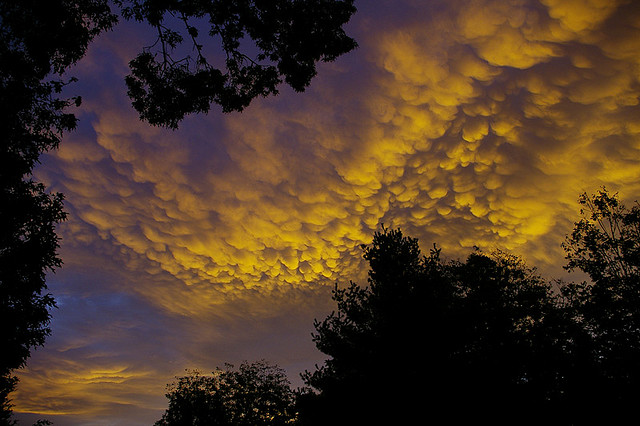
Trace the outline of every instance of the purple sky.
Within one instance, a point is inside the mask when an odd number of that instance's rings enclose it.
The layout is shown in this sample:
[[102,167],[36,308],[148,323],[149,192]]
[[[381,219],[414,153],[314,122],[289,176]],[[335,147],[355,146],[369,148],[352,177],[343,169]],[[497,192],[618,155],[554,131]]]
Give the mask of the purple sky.
[[311,341],[314,318],[323,319],[333,308],[329,295],[334,282],[367,282],[360,247],[382,223],[419,238],[425,252],[436,241],[447,258],[465,257],[475,244],[486,251],[500,248],[522,256],[547,277],[562,277],[563,253],[560,245],[578,216],[577,195],[595,191],[604,184],[629,204],[640,197],[640,3],[631,1],[597,0],[432,0],[380,0],[358,3],[359,10],[347,28],[361,47],[330,64],[322,64],[309,90],[299,95],[283,86],[280,96],[257,100],[243,113],[224,115],[215,106],[208,115],[187,117],[178,131],[159,130],[139,121],[129,102],[123,80],[129,59],[154,40],[145,29],[127,22],[96,40],[83,60],[70,72],[81,80],[73,87],[83,98],[78,131],[65,137],[59,150],[45,157],[35,175],[65,195],[69,219],[59,227],[64,265],[47,282],[60,307],[53,311],[52,336],[30,358],[13,399],[19,419],[48,418],[58,425],[148,425],[159,419],[166,406],[165,385],[189,368],[208,372],[223,364],[266,359],[286,369],[295,387],[301,385],[299,373],[324,360]]

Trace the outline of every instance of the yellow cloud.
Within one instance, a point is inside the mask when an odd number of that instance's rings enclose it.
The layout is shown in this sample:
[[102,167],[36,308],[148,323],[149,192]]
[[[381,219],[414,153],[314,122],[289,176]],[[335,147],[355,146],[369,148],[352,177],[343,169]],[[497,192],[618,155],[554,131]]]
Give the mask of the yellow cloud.
[[[38,173],[65,194],[71,217],[61,228],[66,266],[75,269],[94,261],[97,268],[110,266],[138,284],[126,288],[170,315],[211,319],[216,325],[241,316],[266,317],[293,304],[303,305],[338,282],[365,281],[360,245],[368,243],[379,225],[400,226],[428,248],[436,241],[450,257],[465,256],[472,245],[512,250],[546,273],[559,272],[563,257],[560,245],[577,214],[576,196],[604,185],[630,199],[640,199],[640,24],[639,2],[526,0],[453,1],[449,2],[412,2],[414,13],[395,23],[375,14],[355,19],[361,48],[338,66],[323,68],[307,93],[294,95],[285,91],[277,98],[260,100],[241,114],[192,118],[176,133],[141,124],[125,102],[111,99],[111,86],[88,103],[96,135],[71,135]],[[148,374],[115,362],[96,366],[87,362],[70,368],[68,396],[95,388],[117,400],[111,384],[134,382],[128,375]],[[41,396],[48,378],[26,375],[20,386]],[[38,402],[22,394],[19,409],[38,410]],[[60,411],[77,409],[71,403]]]
[[549,8],[549,15],[560,22],[563,27],[570,31],[578,33],[589,30],[594,30],[613,13],[621,2],[613,0],[540,0]]

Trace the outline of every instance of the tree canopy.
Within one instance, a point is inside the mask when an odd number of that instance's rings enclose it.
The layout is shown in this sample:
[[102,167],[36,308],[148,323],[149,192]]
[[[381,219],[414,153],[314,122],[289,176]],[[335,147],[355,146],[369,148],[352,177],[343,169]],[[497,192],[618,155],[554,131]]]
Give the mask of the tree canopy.
[[177,382],[171,385],[166,396],[169,400],[169,406],[162,418],[154,425],[161,426],[203,425],[236,426],[281,426],[293,423],[295,418],[294,407],[294,395],[284,371],[277,366],[264,361],[258,361],[253,363],[243,362],[236,371],[231,364],[226,364],[224,370],[219,368],[209,376],[203,376],[196,372],[179,378]]
[[[302,375],[309,389],[299,396],[297,408],[303,425],[390,422],[440,413],[462,421],[466,415],[499,423],[527,423],[551,416],[559,422],[576,421],[584,404],[609,420],[632,409],[640,394],[640,205],[628,209],[604,189],[593,195],[581,195],[582,217],[564,243],[569,270],[585,271],[590,282],[560,284],[548,282],[519,258],[506,253],[473,251],[464,261],[444,261],[437,246],[423,257],[417,240],[383,228],[363,250],[370,267],[368,285],[351,284],[334,289],[335,312],[315,324],[314,340],[319,350],[329,357],[324,364]],[[357,46],[343,29],[355,10],[353,0],[114,0],[115,13],[107,0],[24,0],[0,2],[0,132],[3,140],[0,150],[0,319],[0,421],[9,422],[9,394],[17,383],[11,372],[24,365],[33,346],[42,345],[49,332],[50,310],[56,303],[47,290],[45,275],[61,265],[55,226],[65,218],[62,194],[51,193],[31,176],[41,154],[58,146],[64,133],[74,130],[77,119],[68,109],[81,104],[81,96],[63,97],[63,89],[75,80],[65,74],[69,67],[82,58],[94,37],[113,28],[120,16],[152,26],[158,38],[131,60],[126,82],[132,103],[143,121],[175,129],[188,113],[207,113],[215,103],[225,112],[244,110],[257,96],[275,95],[283,82],[298,92],[305,89],[316,74],[317,62],[332,61]],[[292,392],[282,370],[263,362],[215,371],[212,376],[184,376],[168,390],[169,408],[158,424],[288,424],[294,420]],[[210,37],[223,52],[222,65],[215,65],[203,36]]]
[[[374,234],[372,244],[363,246],[363,258],[370,263],[367,284],[336,285],[332,296],[337,308],[324,319],[315,321],[313,339],[318,349],[328,357],[323,364],[301,374],[306,387],[295,392],[295,414],[285,420],[301,425],[406,424],[444,418],[455,424],[484,421],[494,424],[585,424],[622,422],[635,410],[640,382],[639,279],[637,249],[640,244],[638,204],[629,209],[604,189],[593,196],[581,195],[582,217],[564,243],[569,269],[577,268],[589,274],[591,281],[574,283],[546,280],[517,256],[497,250],[487,255],[477,248],[463,260],[444,260],[435,244],[427,256],[421,254],[418,240],[404,235],[401,230],[383,228]],[[160,424],[188,423],[227,410],[225,395],[235,401],[233,407],[267,413],[269,405],[260,404],[262,394],[245,389],[250,381],[229,379],[218,371],[213,379],[190,376],[179,380],[169,393],[170,407]],[[286,412],[293,413],[292,393],[282,386]],[[209,424],[225,424],[210,417]],[[263,367],[248,372],[251,377]],[[170,417],[185,412],[187,417]]]
[[592,195],[583,194],[579,197],[581,220],[575,223],[574,231],[566,238],[564,245],[568,262],[567,269],[584,271],[592,281],[571,286],[573,306],[573,313],[584,329],[588,330],[591,340],[594,379],[598,384],[598,389],[592,393],[596,398],[619,411],[631,410],[640,395],[640,206],[637,202],[630,210],[623,205],[616,194],[611,194],[604,188]]
[[[357,44],[345,34],[343,27],[355,11],[352,0],[278,0],[256,1],[219,0],[113,0],[22,0],[0,2],[0,133],[2,137],[0,153],[0,219],[3,225],[0,235],[0,341],[4,342],[0,360],[0,416],[10,416],[9,394],[17,382],[10,372],[24,365],[33,346],[42,345],[49,332],[50,310],[56,302],[46,291],[45,274],[62,265],[57,253],[59,240],[54,227],[65,218],[62,194],[47,192],[45,186],[33,179],[32,172],[42,153],[57,148],[64,133],[76,129],[77,119],[70,109],[81,104],[81,96],[63,97],[63,89],[77,79],[65,75],[68,68],[84,56],[90,43],[97,35],[114,27],[120,16],[151,25],[157,32],[158,40],[130,62],[131,74],[126,79],[133,105],[143,119],[152,124],[176,128],[186,114],[207,112],[212,102],[219,104],[225,112],[240,111],[256,97],[276,94],[282,81],[299,91],[305,90],[315,74],[317,61],[331,61],[354,48]],[[208,20],[206,34],[227,55],[222,70],[212,66],[205,57],[206,47],[200,36],[203,20]],[[183,56],[179,46],[186,38],[194,52]],[[256,45],[244,50],[249,39]]]
[[[302,376],[309,389],[298,400],[301,424],[367,424],[376,420],[400,421],[441,414],[456,422],[486,420],[499,424],[533,424],[550,419],[560,424],[622,418],[637,402],[640,356],[638,247],[640,243],[638,205],[627,211],[616,198],[603,191],[592,197],[582,195],[583,217],[565,243],[569,269],[577,268],[590,274],[593,282],[567,283],[545,280],[518,257],[499,251],[487,255],[477,249],[463,261],[444,261],[435,245],[428,256],[422,256],[416,239],[404,236],[399,229],[376,231],[371,245],[364,246],[364,257],[370,264],[368,283],[365,287],[352,282],[344,288],[337,285],[332,295],[337,309],[323,320],[315,322],[314,340],[318,349],[329,357],[324,364]],[[587,414],[583,409],[585,402],[593,408]]]
[[[243,0],[169,1],[127,0],[119,1],[125,18],[147,23],[157,30],[157,40],[130,62],[131,73],[126,79],[129,95],[141,118],[152,124],[176,128],[186,114],[207,112],[212,103],[219,104],[224,112],[241,111],[256,97],[277,94],[279,84],[284,82],[297,91],[304,91],[316,73],[316,62],[331,61],[355,48],[357,43],[346,34],[343,28],[355,11],[353,0]],[[215,67],[207,56],[205,43],[201,42],[203,33],[210,37],[217,37],[225,56],[224,67]],[[179,48],[186,39],[190,49]]]
[[577,202],[582,206],[580,212],[582,219],[576,223],[573,231],[563,245],[566,251],[568,263],[567,269],[572,270],[579,269],[587,273],[594,283],[615,282],[621,284],[629,280],[633,280],[640,276],[640,205],[636,202],[632,209],[627,209],[619,200],[617,194],[612,195],[604,188],[593,195],[582,193]]
[[73,129],[76,124],[75,116],[64,111],[66,107],[80,102],[80,98],[66,99],[59,97],[61,90],[69,81],[60,77],[65,69],[83,56],[89,42],[100,32],[110,27],[115,22],[105,2],[89,0],[68,1],[60,0],[45,1],[26,0],[18,2],[0,2],[0,13],[0,129],[2,143],[0,147],[0,272],[0,340],[2,344],[0,355],[0,419],[8,420],[10,413],[9,393],[14,389],[17,379],[11,375],[12,371],[24,365],[33,346],[42,345],[49,332],[49,311],[55,304],[53,297],[46,293],[45,273],[61,265],[61,261],[57,255],[58,239],[54,226],[65,218],[61,194],[48,193],[44,185],[33,180],[31,172],[41,153],[57,147],[62,133]]
[[[550,286],[519,258],[499,252],[489,255],[474,251],[465,261],[442,261],[439,249],[434,247],[428,256],[421,256],[417,240],[404,236],[400,230],[383,230],[375,234],[371,245],[364,248],[364,257],[370,264],[368,285],[363,287],[353,283],[343,289],[336,287],[333,295],[338,309],[322,321],[317,321],[314,339],[319,350],[330,357],[324,365],[304,375],[306,384],[316,390],[303,396],[299,405],[303,424],[324,424],[367,423],[376,419],[391,420],[421,418],[427,412],[453,415],[461,422],[467,412],[477,418],[504,420],[518,410],[536,405],[542,412],[551,408],[547,402],[558,386],[554,360],[562,355],[562,349],[549,331],[557,327],[562,317],[553,312],[556,302]],[[460,404],[465,405],[469,410],[454,410]]]

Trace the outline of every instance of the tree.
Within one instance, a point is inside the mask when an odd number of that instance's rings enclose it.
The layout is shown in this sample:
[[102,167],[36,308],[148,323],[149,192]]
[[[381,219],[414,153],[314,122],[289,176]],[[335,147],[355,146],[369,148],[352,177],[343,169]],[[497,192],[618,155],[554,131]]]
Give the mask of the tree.
[[95,35],[112,25],[113,20],[105,1],[81,0],[76,1],[54,0],[48,1],[26,0],[18,2],[0,2],[0,115],[0,132],[2,139],[0,150],[0,319],[0,394],[1,420],[9,422],[11,407],[8,395],[14,389],[17,379],[12,376],[12,371],[24,365],[32,347],[43,344],[49,332],[49,309],[55,306],[54,300],[46,291],[45,274],[62,264],[57,256],[58,238],[55,233],[55,225],[65,218],[61,194],[49,194],[44,186],[31,178],[31,172],[41,153],[57,147],[63,132],[75,128],[75,117],[63,111],[68,106],[79,103],[80,98],[64,99],[58,95],[67,83],[60,76],[67,67],[81,58],[88,44]]
[[572,293],[574,314],[591,337],[593,366],[591,393],[600,406],[608,407],[607,414],[631,410],[640,396],[640,208],[638,203],[628,210],[619,200],[617,194],[611,194],[604,188],[593,195],[583,194],[579,197],[582,219],[575,224],[572,234],[567,237],[563,245],[566,252],[567,270],[581,270],[587,274],[592,281],[573,286]]
[[[572,270],[579,269],[588,274],[594,283],[612,282],[621,283],[636,280],[640,274],[640,206],[637,202],[631,209],[627,209],[619,200],[617,194],[610,195],[604,187],[597,194],[590,196],[584,192],[579,198],[579,204],[583,206],[580,211],[582,219],[576,223],[573,232],[565,241],[564,246],[568,262],[567,269]],[[627,289],[621,287],[616,291],[623,291]]]
[[[315,321],[314,341],[318,349],[330,358],[313,372],[306,372],[302,375],[306,385],[317,391],[304,394],[298,399],[301,422],[306,425],[341,424],[371,424],[375,420],[385,422],[409,409],[415,393],[408,382],[425,380],[424,346],[431,335],[436,340],[444,340],[435,324],[446,322],[453,288],[442,285],[439,252],[434,251],[428,259],[421,258],[417,240],[404,237],[400,231],[385,231],[376,233],[371,247],[365,247],[364,257],[371,265],[368,287],[361,287],[352,282],[345,289],[335,288],[332,296],[338,308],[322,321]],[[431,359],[441,358],[443,348],[429,344]],[[433,277],[433,286],[421,285],[424,280]],[[405,408],[391,411],[388,406],[401,406]]]
[[386,230],[375,233],[372,244],[364,247],[364,257],[370,264],[368,284],[365,288],[352,283],[345,289],[335,288],[333,295],[338,309],[322,321],[316,321],[314,340],[319,350],[330,357],[323,365],[303,375],[304,383],[312,389],[301,396],[299,404],[300,417],[302,424],[368,424],[377,420],[396,423],[438,413],[449,416],[452,422],[481,418],[499,423],[513,420],[510,416],[517,412],[528,412],[531,422],[556,410],[551,401],[558,401],[563,376],[559,370],[566,355],[562,337],[567,328],[558,302],[549,285],[518,257],[499,252],[491,256],[475,251],[464,262],[440,260],[440,250],[434,247],[428,257],[421,256],[417,240],[403,236],[401,230]]
[[[346,35],[343,28],[355,11],[353,0],[248,0],[168,1],[130,0],[119,1],[125,18],[147,23],[157,29],[157,40],[130,62],[132,73],[125,79],[135,108],[143,119],[152,124],[176,128],[187,113],[207,113],[212,102],[221,105],[224,112],[241,111],[257,96],[266,96],[278,93],[278,85],[284,81],[296,91],[303,91],[316,74],[315,64],[319,61],[331,61],[357,47],[355,41]],[[206,48],[200,41],[199,36],[206,31],[210,37],[219,37],[226,59],[222,70],[211,65],[207,57]],[[179,48],[186,38],[191,44],[191,51]],[[254,45],[247,46],[249,39]]]
[[46,294],[45,273],[60,265],[60,260],[56,255],[58,239],[54,231],[55,224],[63,220],[62,199],[58,194],[51,195],[46,193],[43,185],[30,181],[19,181],[12,187],[4,187],[1,196],[4,207],[0,211],[0,221],[3,225],[0,234],[0,337],[4,347],[0,353],[0,395],[3,411],[7,417],[10,410],[8,395],[13,389],[17,380],[11,376],[12,370],[22,367],[29,356],[32,347],[44,344],[45,337],[51,332],[48,326],[50,316],[49,309],[55,306],[54,300],[50,294]]
[[[0,356],[0,416],[10,416],[9,394],[17,382],[10,372],[24,365],[32,347],[43,344],[49,332],[50,310],[56,303],[46,291],[45,274],[61,265],[55,226],[65,218],[61,194],[47,192],[45,187],[33,179],[32,171],[42,153],[57,148],[64,133],[74,130],[77,120],[68,108],[81,105],[81,96],[62,97],[63,89],[77,80],[64,76],[69,67],[83,57],[90,42],[99,34],[114,27],[119,17],[111,10],[109,0],[22,0],[0,2],[0,133],[3,139],[0,148],[0,305],[0,340],[3,350]],[[132,73],[126,80],[135,107],[149,123],[175,128],[187,113],[208,112],[211,101],[222,105],[223,111],[239,111],[258,95],[276,94],[278,85],[282,80],[299,92],[309,85],[317,61],[330,61],[354,48],[356,43],[341,30],[355,10],[352,0],[271,0],[265,1],[201,0],[113,0],[124,18],[148,23],[158,31],[157,51],[152,45],[131,62]],[[206,16],[209,21],[208,35],[220,38],[222,50],[226,53],[225,71],[217,70],[206,61],[204,48],[198,40],[200,25]],[[197,56],[174,59],[180,53],[178,47],[185,38],[192,41]],[[245,35],[256,43],[253,59],[241,46]],[[182,36],[177,24],[185,30]]]
[[243,362],[236,371],[231,364],[226,364],[226,370],[218,369],[210,376],[202,376],[196,372],[180,378],[170,386],[166,396],[169,400],[169,407],[161,419],[154,424],[161,426],[179,425],[270,426],[293,424],[295,417],[293,409],[294,394],[283,370],[264,361],[251,363]]

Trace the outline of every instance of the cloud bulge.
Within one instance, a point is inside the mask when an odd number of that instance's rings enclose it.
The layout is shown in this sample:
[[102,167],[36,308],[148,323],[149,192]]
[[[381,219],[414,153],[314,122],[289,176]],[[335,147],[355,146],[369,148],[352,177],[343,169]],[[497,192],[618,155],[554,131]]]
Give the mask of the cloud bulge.
[[[176,133],[141,124],[128,104],[122,80],[135,32],[111,33],[99,39],[75,73],[87,84],[80,131],[68,136],[37,173],[65,196],[70,219],[62,225],[64,273],[54,286],[80,307],[103,292],[115,298],[113,305],[129,313],[132,299],[144,304],[150,322],[164,324],[161,331],[126,315],[122,333],[109,335],[98,331],[115,325],[112,315],[102,316],[89,331],[75,328],[71,319],[81,322],[89,307],[71,313],[67,305],[54,313],[54,325],[70,323],[54,337],[56,345],[39,350],[21,377],[21,389],[31,389],[32,397],[19,390],[15,399],[17,411],[73,414],[73,407],[55,411],[62,394],[95,410],[95,418],[104,418],[112,403],[122,402],[121,387],[107,388],[94,398],[95,382],[79,380],[88,371],[105,371],[141,394],[159,396],[152,404],[140,396],[133,403],[159,418],[164,383],[191,363],[213,367],[225,361],[267,358],[295,367],[312,368],[314,360],[309,333],[314,319],[330,312],[329,291],[335,282],[366,281],[360,246],[367,243],[381,223],[420,238],[426,251],[435,241],[448,257],[466,256],[473,246],[508,249],[549,274],[560,274],[563,258],[560,244],[576,218],[578,194],[605,185],[630,201],[640,198],[640,6],[630,1],[481,0],[378,2],[364,3],[349,26],[361,48],[334,63],[323,65],[308,91],[297,95],[285,89],[278,97],[258,100],[242,114],[189,117]],[[126,344],[128,338],[141,330],[173,349],[149,361],[153,345],[146,341],[144,350]],[[92,274],[113,277],[85,287],[74,276],[89,279]],[[55,360],[46,382],[36,371],[48,360]],[[92,357],[99,341],[113,348],[103,357]],[[75,345],[79,353],[61,349],[85,334]]]

